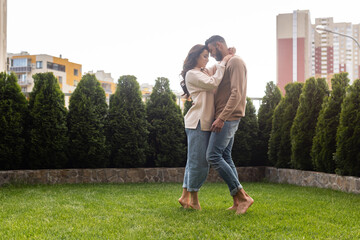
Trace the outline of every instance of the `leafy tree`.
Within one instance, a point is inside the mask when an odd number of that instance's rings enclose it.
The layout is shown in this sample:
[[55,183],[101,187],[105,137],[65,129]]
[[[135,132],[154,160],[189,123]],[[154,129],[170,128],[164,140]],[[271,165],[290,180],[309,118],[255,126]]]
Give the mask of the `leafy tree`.
[[149,124],[149,147],[150,147],[148,163],[149,166],[166,167],[184,166],[186,159],[186,149],[185,145],[186,141],[183,116],[179,107],[176,103],[176,96],[171,91],[169,85],[169,79],[161,77],[156,80],[154,88],[146,107],[147,117]]
[[304,85],[303,83],[292,83],[290,88],[286,90],[287,97],[285,97],[285,102],[286,102],[285,106],[283,119],[282,134],[280,143],[280,147],[278,155],[278,162],[277,166],[279,167],[283,164],[289,164],[291,157],[291,128],[293,124],[298,108],[300,104],[300,96],[302,92]]
[[[282,98],[280,102],[277,106],[274,111],[272,122],[272,129],[270,135],[268,149],[268,157],[269,161],[272,166],[281,167],[288,167],[286,166],[278,166],[278,157],[283,130],[284,111],[286,106],[285,98]],[[290,154],[289,156],[289,161],[290,159]]]
[[67,131],[68,129],[66,123],[67,111],[65,107],[64,95],[60,89],[60,87],[56,78],[51,71],[47,73],[40,73],[33,75],[35,86],[30,94],[29,103],[29,109],[30,113],[29,122],[29,132],[28,155],[29,159],[28,164],[31,169],[56,168],[63,168],[66,164],[68,160],[67,155],[67,146],[68,142]]
[[339,174],[345,175],[360,176],[360,110],[360,80],[358,79],[349,87],[348,87],[346,96],[342,105],[342,109],[340,115],[340,123],[337,131],[336,146],[337,146],[336,151],[335,160],[337,168],[336,171]]
[[108,164],[109,150],[106,145],[105,128],[105,121],[107,114],[107,108],[105,92],[96,78],[95,75],[89,74],[85,74],[82,78],[77,87],[70,98],[68,119],[69,137],[70,148],[69,149],[71,167],[84,168],[93,168],[104,167]]
[[313,167],[310,154],[312,145],[312,141],[315,134],[315,129],[317,120],[323,101],[324,97],[328,95],[328,87],[325,79],[321,78],[316,79],[312,77],[307,80],[305,84],[299,100],[299,106],[292,126],[290,135],[291,137],[291,145],[292,149],[291,162],[292,166],[297,169],[308,170],[313,170]]
[[290,130],[294,120],[299,103],[299,98],[303,87],[303,83],[290,83],[285,86],[286,95],[280,102],[276,108],[274,112],[272,124],[272,130],[270,135],[268,156],[271,164],[277,167],[286,168],[290,168],[291,151]]
[[257,121],[256,110],[250,98],[247,98],[247,102],[246,106],[245,115],[240,121],[238,129],[235,135],[232,152],[232,156],[234,163],[238,166],[251,166],[258,165],[257,161],[258,143],[258,130],[259,130]]
[[184,104],[184,108],[183,115],[185,116],[186,115],[188,111],[192,106],[193,101],[191,100],[186,100]]
[[5,73],[0,73],[0,137],[0,170],[17,169],[21,167],[24,152],[25,142],[25,122],[28,112],[28,104],[25,96],[21,93],[21,89],[17,82],[17,78],[14,74],[8,75]]
[[258,138],[258,157],[259,165],[268,165],[268,157],[267,155],[271,130],[272,128],[272,124],[273,114],[276,107],[279,103],[281,99],[281,93],[279,88],[272,82],[267,83],[265,92],[265,96],[262,98],[262,102],[259,109],[258,116],[259,131]]
[[335,172],[335,162],[333,156],[336,151],[336,134],[340,119],[341,105],[345,96],[347,87],[349,83],[348,73],[341,73],[339,74],[335,74],[331,80],[332,84],[332,91],[329,97],[325,99],[321,110],[318,119],[316,127],[315,136],[314,136],[311,154],[313,163],[316,170],[331,173]]
[[147,139],[148,135],[145,106],[142,100],[139,84],[134,76],[126,75],[128,76],[121,76],[118,81],[117,89],[114,95],[111,96],[109,114],[107,120],[107,143],[111,150],[110,161],[111,167],[139,167],[144,166],[146,159]]

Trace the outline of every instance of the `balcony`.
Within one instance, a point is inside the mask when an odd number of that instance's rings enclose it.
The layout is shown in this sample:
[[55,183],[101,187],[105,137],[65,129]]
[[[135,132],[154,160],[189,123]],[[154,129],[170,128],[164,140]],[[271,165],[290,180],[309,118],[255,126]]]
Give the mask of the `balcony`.
[[18,84],[21,86],[26,86],[32,84],[32,80],[30,79],[23,79],[25,80],[21,79],[23,80],[18,80]]
[[10,67],[10,71],[13,72],[17,73],[26,72],[31,72],[31,68],[32,70],[31,66],[28,66],[24,67]]

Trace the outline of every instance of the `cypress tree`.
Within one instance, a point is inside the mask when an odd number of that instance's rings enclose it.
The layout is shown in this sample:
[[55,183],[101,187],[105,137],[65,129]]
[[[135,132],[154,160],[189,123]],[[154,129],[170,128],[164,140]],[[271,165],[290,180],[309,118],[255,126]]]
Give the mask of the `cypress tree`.
[[291,162],[292,166],[297,169],[308,170],[313,170],[313,167],[310,154],[311,153],[312,141],[315,134],[315,129],[317,120],[324,98],[324,97],[328,95],[328,87],[325,79],[321,78],[316,79],[314,78],[309,78],[305,84],[299,100],[299,106],[292,126],[290,135],[291,137],[291,145],[292,149]]
[[275,108],[272,121],[272,129],[270,135],[268,149],[268,156],[269,162],[272,166],[281,167],[286,167],[284,166],[278,166],[278,155],[280,147],[280,144],[282,136],[282,128],[284,120],[284,110],[286,106],[285,103],[285,98],[282,98],[280,102],[276,108]]
[[169,167],[184,166],[186,159],[186,149],[185,145],[186,141],[183,116],[179,107],[176,103],[176,96],[171,91],[169,85],[169,79],[161,77],[156,80],[154,88],[146,107],[147,117],[149,124],[149,146],[150,150],[149,153],[148,166]]
[[360,110],[360,80],[358,79],[347,89],[347,93],[342,104],[342,109],[340,115],[340,121],[339,126],[337,131],[336,146],[337,146],[336,151],[335,159],[336,165],[336,172],[343,175],[360,176]]
[[302,91],[303,83],[290,83],[285,86],[286,95],[280,102],[276,108],[274,112],[271,135],[270,135],[268,156],[270,161],[274,166],[284,168],[288,168],[292,165],[290,163],[291,155],[291,151],[290,130],[294,120],[297,110],[299,103],[299,98]]
[[107,120],[107,143],[111,150],[110,153],[110,167],[139,167],[144,166],[146,160],[147,138],[148,134],[145,107],[144,102],[143,104],[139,84],[134,76],[127,75],[119,77],[117,88],[115,94],[111,96],[109,114]]
[[272,127],[272,122],[274,111],[276,107],[279,103],[281,99],[281,93],[279,88],[272,82],[267,83],[265,92],[265,96],[262,98],[262,102],[259,109],[258,116],[259,132],[258,141],[259,139],[258,148],[258,157],[257,162],[258,160],[259,165],[268,165],[269,163],[267,153],[268,152],[269,140]]
[[67,146],[68,142],[66,121],[67,113],[65,106],[64,95],[60,89],[60,87],[56,78],[51,71],[47,73],[40,73],[33,75],[34,83],[33,91],[30,93],[29,104],[30,117],[29,118],[29,133],[28,154],[29,160],[28,164],[31,169],[52,168],[63,168],[66,164],[68,160],[67,155]]
[[187,99],[184,104],[184,108],[183,115],[185,116],[188,111],[192,106],[193,101],[188,99]]
[[316,129],[311,152],[312,160],[316,170],[331,173],[335,172],[335,162],[333,156],[336,151],[336,134],[340,119],[341,105],[345,96],[347,86],[349,85],[348,73],[341,73],[339,74],[335,74],[331,80],[332,86],[332,90],[330,96],[326,98],[324,102],[317,121]]
[[14,74],[8,75],[5,73],[0,73],[0,137],[0,170],[4,170],[17,169],[21,168],[25,144],[25,122],[28,112],[28,104],[25,96],[21,93],[21,89],[17,82],[17,78]]
[[291,167],[290,161],[291,157],[291,139],[290,134],[292,125],[298,109],[300,97],[304,84],[302,83],[290,83],[289,87],[285,87],[286,92],[285,101],[284,113],[282,118],[281,135],[280,145],[277,157],[277,162],[276,167]]
[[69,150],[71,167],[82,168],[93,168],[104,167],[108,164],[109,150],[106,145],[105,128],[105,121],[107,114],[107,108],[105,92],[96,78],[95,75],[89,74],[85,74],[70,98],[68,119],[69,137]]
[[258,148],[258,125],[256,113],[256,110],[250,98],[247,98],[247,102],[246,106],[245,115],[241,120],[237,131],[235,135],[232,152],[232,156],[234,163],[238,166],[251,166],[258,165],[257,161],[256,163]]

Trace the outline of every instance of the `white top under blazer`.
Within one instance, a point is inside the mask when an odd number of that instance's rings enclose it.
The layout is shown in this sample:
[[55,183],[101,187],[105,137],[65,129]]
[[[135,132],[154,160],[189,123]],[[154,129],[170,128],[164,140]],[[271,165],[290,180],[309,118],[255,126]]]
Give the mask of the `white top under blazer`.
[[188,111],[184,118],[185,122],[185,128],[196,129],[200,119],[201,129],[203,131],[210,131],[211,126],[214,120],[215,109],[214,100],[214,89],[216,89],[220,83],[223,77],[225,70],[225,63],[223,60],[221,63],[215,65],[216,71],[213,76],[209,76],[201,71],[196,69],[189,70],[186,74],[185,79],[186,85],[192,99],[193,103],[192,107]]

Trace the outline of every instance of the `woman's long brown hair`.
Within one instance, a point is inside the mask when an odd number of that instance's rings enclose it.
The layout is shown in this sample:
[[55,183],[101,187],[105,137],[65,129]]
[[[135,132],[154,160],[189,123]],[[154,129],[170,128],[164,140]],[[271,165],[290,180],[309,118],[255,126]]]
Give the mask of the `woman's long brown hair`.
[[204,45],[198,44],[191,48],[185,60],[183,65],[183,69],[180,75],[181,75],[183,79],[180,84],[184,92],[183,96],[185,95],[188,99],[190,96],[190,94],[186,86],[186,84],[185,77],[187,72],[192,69],[197,65],[197,61],[201,53],[208,48]]

